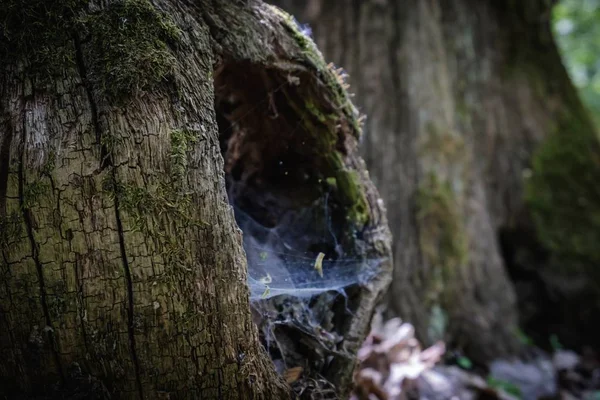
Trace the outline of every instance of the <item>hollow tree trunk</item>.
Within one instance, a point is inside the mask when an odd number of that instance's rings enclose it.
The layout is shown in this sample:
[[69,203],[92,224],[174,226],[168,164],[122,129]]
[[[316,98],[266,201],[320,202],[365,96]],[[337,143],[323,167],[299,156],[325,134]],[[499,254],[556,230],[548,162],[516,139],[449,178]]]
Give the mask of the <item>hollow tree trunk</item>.
[[[586,176],[597,176],[597,141],[589,120],[564,69],[552,37],[549,23],[551,2],[477,1],[304,1],[283,0],[276,3],[309,24],[317,43],[327,57],[347,71],[360,108],[367,116],[363,151],[369,170],[389,209],[388,216],[394,237],[394,276],[389,298],[390,311],[414,323],[421,338],[427,342],[443,338],[479,362],[517,350],[516,294],[507,276],[499,242],[499,231],[518,233],[529,240],[516,244],[531,249],[538,246],[524,194],[527,178],[531,174],[532,156],[539,147],[538,163],[533,168],[530,196],[540,232],[553,237],[554,243],[567,240],[583,231],[564,219],[553,225],[544,222],[557,215],[580,192],[594,192],[594,184]],[[559,150],[544,156],[549,146],[562,146],[570,141],[581,156],[581,165]],[[569,215],[585,219],[593,207],[576,205]],[[529,259],[528,270],[543,266],[537,261]],[[552,236],[561,225],[568,228],[559,236]],[[578,237],[596,237],[591,229]],[[597,204],[595,193],[588,193],[592,204]],[[534,198],[549,200],[540,207]]]
[[[2,70],[0,77],[0,243],[2,251],[0,297],[0,397],[17,393],[51,395],[56,390],[73,394],[89,391],[99,398],[289,398],[291,394],[262,347],[250,313],[246,263],[241,236],[227,198],[215,105],[227,100],[218,96],[252,95],[231,76],[249,70],[267,95],[275,92],[269,85],[275,81],[288,97],[270,106],[290,109],[309,102],[313,113],[327,116],[325,123],[313,115],[290,112],[289,120],[310,122],[317,139],[311,151],[321,155],[311,166],[316,175],[334,176],[346,184],[331,196],[344,218],[340,234],[350,234],[365,253],[384,259],[365,287],[356,290],[352,299],[353,314],[338,320],[344,354],[327,359],[339,366],[329,379],[343,394],[355,366],[347,362],[364,336],[375,304],[389,280],[390,258],[385,216],[355,148],[359,130],[354,110],[333,71],[329,70],[312,44],[296,28],[288,16],[260,2],[129,0],[102,2],[46,0],[27,2],[11,0],[0,4]],[[278,141],[311,140],[310,131],[296,128],[268,139],[284,148]]]

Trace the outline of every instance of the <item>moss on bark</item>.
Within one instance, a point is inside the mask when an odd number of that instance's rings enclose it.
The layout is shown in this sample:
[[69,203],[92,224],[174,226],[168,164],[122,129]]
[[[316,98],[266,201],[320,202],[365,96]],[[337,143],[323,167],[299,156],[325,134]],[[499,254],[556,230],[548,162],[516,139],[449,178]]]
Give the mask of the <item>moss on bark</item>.
[[527,181],[526,198],[534,218],[538,236],[543,245],[555,255],[562,271],[572,274],[584,271],[594,277],[596,285],[600,285],[600,275],[597,270],[600,260],[597,247],[600,242],[600,191],[597,184],[600,179],[600,143],[593,124],[580,103],[570,104],[569,110],[561,110],[554,130],[535,153],[533,161],[531,177]]
[[91,13],[78,19],[77,26],[81,26],[84,36],[89,36],[89,45],[85,46],[91,80],[97,90],[113,101],[124,99],[140,91],[148,90],[165,80],[174,73],[176,61],[171,49],[176,47],[179,41],[180,30],[169,18],[158,11],[146,0],[122,0],[110,3],[108,7],[97,12]]
[[465,266],[468,261],[468,236],[464,226],[463,218],[460,214],[459,203],[455,200],[453,191],[448,183],[441,182],[435,174],[431,174],[422,184],[417,191],[416,198],[417,211],[416,215],[419,228],[419,242],[422,253],[434,270],[431,277],[434,278],[427,284],[431,287],[427,291],[430,301],[435,303],[442,300],[437,297],[444,292],[448,297],[452,297],[452,291],[445,287],[450,282],[455,281],[451,277],[458,273],[458,269]]
[[170,19],[159,11],[147,0],[122,0],[110,2],[103,8],[91,9],[87,0],[8,0],[0,9],[0,19],[3,23],[3,28],[0,32],[0,56],[7,59],[14,59],[25,62],[29,75],[47,83],[53,78],[61,76],[65,70],[76,65],[78,46],[85,41],[86,64],[89,68],[89,78],[96,91],[112,101],[123,100],[141,90],[148,90],[168,77],[175,70],[175,58],[170,49],[177,46],[180,31]]
[[[329,94],[332,95],[332,101],[338,109],[342,110],[352,124],[356,138],[360,136],[361,129],[356,109],[350,100],[346,89],[345,76],[341,69],[337,69],[331,64],[327,64],[314,42],[307,35],[298,24],[294,17],[279,8],[275,6],[270,6],[271,10],[281,17],[281,22],[285,29],[289,32],[303,53],[306,60],[312,67],[318,71],[325,83]],[[309,107],[314,110],[314,107]],[[320,117],[325,118],[325,116]]]
[[39,77],[47,78],[61,73],[65,66],[74,64],[75,58],[71,35],[75,28],[77,16],[83,12],[88,2],[84,0],[5,0],[0,8],[0,20],[2,27],[0,31],[0,56],[4,59],[26,59],[29,64],[30,71]]

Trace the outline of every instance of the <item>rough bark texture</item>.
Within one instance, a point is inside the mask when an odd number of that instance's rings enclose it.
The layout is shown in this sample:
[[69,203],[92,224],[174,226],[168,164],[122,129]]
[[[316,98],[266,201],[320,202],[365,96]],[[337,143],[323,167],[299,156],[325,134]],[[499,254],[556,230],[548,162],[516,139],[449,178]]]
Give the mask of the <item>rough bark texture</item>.
[[[504,265],[498,232],[508,233],[508,248],[520,241],[529,254],[540,252],[523,194],[535,149],[550,135],[581,134],[586,145],[576,147],[588,165],[586,176],[597,169],[593,151],[597,149],[596,138],[560,59],[552,37],[549,23],[551,2],[481,1],[462,0],[456,1],[304,1],[282,0],[277,3],[312,28],[314,39],[326,56],[347,71],[360,110],[367,115],[362,150],[372,177],[387,204],[389,221],[394,237],[394,276],[389,298],[390,311],[417,325],[417,331],[427,343],[442,338],[478,362],[516,351],[518,347],[516,297]],[[565,188],[534,167],[533,175],[547,199],[560,194]],[[553,204],[547,204],[540,219],[557,214]],[[524,263],[529,272],[545,263],[529,259]],[[578,176],[582,175],[573,168],[559,176]],[[561,124],[568,115],[575,116],[571,124]],[[551,159],[555,166],[563,165],[558,156]],[[573,215],[590,215],[580,208]],[[564,192],[563,197],[576,196],[574,192]],[[518,251],[510,247],[511,257]]]
[[[336,123],[323,131],[347,141],[338,147],[319,149],[337,154],[338,164],[326,168],[354,172],[353,195],[341,193],[337,199],[355,213],[368,251],[389,260],[381,264],[383,273],[355,297],[356,318],[346,318],[340,332],[348,334],[344,346],[351,355],[364,337],[375,302],[388,281],[385,270],[390,271],[389,242],[383,212],[355,149],[359,130],[351,103],[338,103],[346,96],[335,76],[285,15],[255,0],[250,2],[139,0],[89,3],[85,1],[10,1],[0,5],[0,15],[7,25],[0,42],[3,61],[0,78],[0,243],[2,251],[0,301],[0,394],[50,395],[55,390],[92,393],[99,398],[287,398],[291,395],[259,343],[249,307],[246,266],[242,240],[227,199],[215,106],[214,72],[239,62],[249,63],[272,79],[304,73],[311,97],[329,99],[333,109],[321,110],[334,116]],[[345,391],[354,367],[346,362],[330,379]]]

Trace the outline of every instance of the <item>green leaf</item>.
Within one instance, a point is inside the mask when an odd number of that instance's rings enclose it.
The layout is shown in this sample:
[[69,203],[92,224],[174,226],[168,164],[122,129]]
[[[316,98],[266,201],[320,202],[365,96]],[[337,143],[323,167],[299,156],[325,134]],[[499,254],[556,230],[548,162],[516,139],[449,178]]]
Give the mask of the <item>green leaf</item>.
[[459,366],[464,369],[470,369],[474,366],[473,365],[472,361],[468,358],[464,356],[461,356],[457,358],[456,361]]
[[560,350],[564,348],[563,347],[558,338],[556,334],[554,334],[550,336],[549,340],[552,347],[554,351]]
[[514,384],[510,382],[502,380],[489,376],[487,380],[488,385],[492,388],[500,390],[517,398],[522,400],[522,394],[520,388]]

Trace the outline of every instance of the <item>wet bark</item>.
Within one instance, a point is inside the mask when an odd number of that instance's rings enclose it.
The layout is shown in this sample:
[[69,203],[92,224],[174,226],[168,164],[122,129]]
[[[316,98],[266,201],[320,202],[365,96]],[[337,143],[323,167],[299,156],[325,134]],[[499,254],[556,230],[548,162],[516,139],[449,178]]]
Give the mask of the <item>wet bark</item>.
[[[320,111],[326,99],[334,123],[321,130],[345,141],[328,151],[338,156],[337,172],[357,174],[352,187],[359,193],[354,200],[342,192],[339,196],[354,212],[361,204],[360,228],[380,233],[363,236],[369,251],[390,259],[385,217],[355,149],[359,128],[351,105],[332,101],[346,95],[321,59],[306,52],[307,44],[284,15],[259,2],[132,1],[119,2],[78,3],[54,2],[42,3],[44,20],[57,26],[34,25],[43,35],[28,31],[0,37],[4,65],[0,77],[0,244],[2,249],[0,303],[0,395],[24,394],[83,393],[100,398],[290,398],[290,389],[277,374],[261,344],[250,313],[246,265],[241,235],[228,202],[216,114],[215,74],[233,64],[248,63],[269,79],[290,78],[304,73],[307,91]],[[388,281],[384,273],[388,263],[382,263],[383,274],[355,296],[355,318],[345,318],[341,331],[349,334],[344,346],[351,355],[363,338],[376,301]],[[351,376],[353,365],[345,363],[330,380],[344,391]],[[138,43],[129,51],[125,39],[117,35],[122,30],[141,37],[148,51],[139,56],[133,50],[147,50]],[[37,63],[63,53],[57,65]],[[7,5],[1,16],[20,11]],[[53,7],[58,7],[60,18],[52,19]]]
[[[316,42],[327,58],[346,70],[360,110],[367,115],[362,150],[371,175],[387,205],[390,224],[394,237],[394,277],[388,300],[390,312],[415,324],[422,339],[428,342],[443,338],[478,362],[512,353],[518,349],[516,295],[508,276],[498,233],[509,231],[532,240],[523,245],[530,257],[527,269],[531,272],[545,263],[531,258],[546,257],[540,247],[525,199],[524,190],[531,168],[533,154],[558,128],[566,133],[584,125],[590,148],[597,146],[585,113],[561,62],[550,29],[550,2],[432,1],[282,1],[276,2],[309,25]],[[565,115],[576,115],[579,122],[568,125],[560,124]]]

